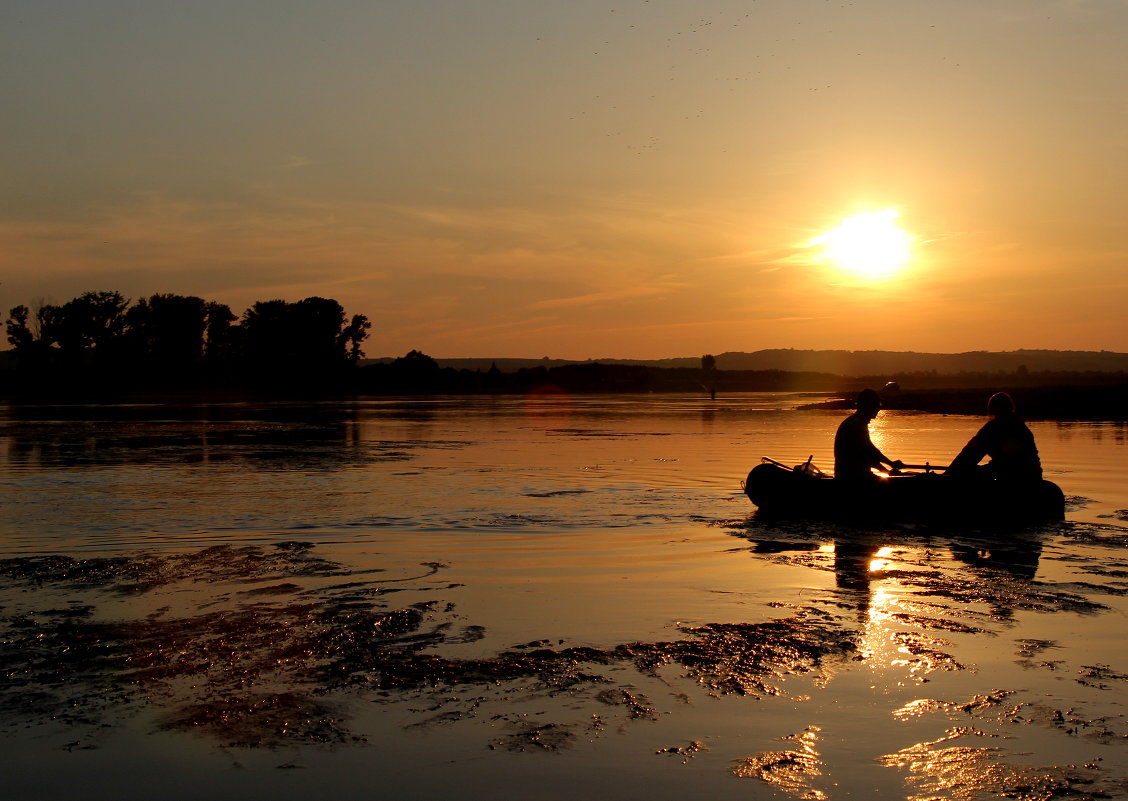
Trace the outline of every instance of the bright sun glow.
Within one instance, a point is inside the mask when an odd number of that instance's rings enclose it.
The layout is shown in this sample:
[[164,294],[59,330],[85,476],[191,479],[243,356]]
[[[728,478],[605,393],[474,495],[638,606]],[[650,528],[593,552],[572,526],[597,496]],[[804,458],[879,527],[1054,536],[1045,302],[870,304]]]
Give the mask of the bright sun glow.
[[907,263],[910,253],[911,237],[897,225],[896,220],[900,215],[896,210],[891,208],[880,211],[858,214],[845,219],[838,227],[812,240],[809,246],[821,246],[824,258],[842,270],[864,280],[879,280],[892,277]]

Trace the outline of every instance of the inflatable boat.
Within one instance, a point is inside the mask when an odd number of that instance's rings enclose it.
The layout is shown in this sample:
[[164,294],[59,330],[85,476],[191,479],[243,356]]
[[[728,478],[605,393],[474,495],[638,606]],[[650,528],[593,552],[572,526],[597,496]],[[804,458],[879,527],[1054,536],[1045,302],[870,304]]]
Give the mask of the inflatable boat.
[[877,519],[904,522],[939,520],[962,520],[998,523],[1028,523],[1062,521],[1066,515],[1063,491],[1051,481],[1005,482],[980,476],[958,477],[944,475],[929,468],[921,472],[877,477],[871,482],[861,483],[838,481],[812,468],[810,463],[792,468],[770,459],[765,459],[750,471],[743,485],[744,492],[763,515],[828,519]]

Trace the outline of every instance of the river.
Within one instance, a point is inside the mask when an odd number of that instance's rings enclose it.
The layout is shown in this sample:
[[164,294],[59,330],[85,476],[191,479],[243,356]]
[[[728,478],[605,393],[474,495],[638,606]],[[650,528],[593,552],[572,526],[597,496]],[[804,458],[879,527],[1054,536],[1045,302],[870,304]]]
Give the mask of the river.
[[[5,753],[0,796],[6,799],[435,799],[570,799],[600,794],[617,799],[1128,797],[1128,457],[1128,429],[1123,422],[1032,423],[1046,473],[1068,496],[1065,523],[1005,532],[968,525],[859,527],[759,521],[739,482],[761,457],[831,466],[831,441],[842,412],[797,409],[808,395],[576,396],[547,391],[528,397],[382,399],[326,403],[0,407],[0,736]],[[871,425],[875,441],[891,458],[945,464],[982,422],[974,418],[886,411]]]

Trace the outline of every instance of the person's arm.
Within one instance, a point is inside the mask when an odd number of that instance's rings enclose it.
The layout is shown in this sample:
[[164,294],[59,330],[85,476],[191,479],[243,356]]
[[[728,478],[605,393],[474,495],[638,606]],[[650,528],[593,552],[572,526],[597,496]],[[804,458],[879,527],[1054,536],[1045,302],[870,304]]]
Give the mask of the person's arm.
[[878,462],[877,467],[887,466],[892,471],[899,471],[904,465],[903,461],[891,459],[883,454],[875,446],[875,451],[878,458]]
[[888,466],[891,471],[896,472],[900,470],[904,467],[904,462],[900,460],[891,460],[886,457],[884,461]]
[[968,470],[975,467],[988,453],[989,447],[987,426],[985,425],[968,442],[952,461],[946,470],[955,471]]
[[904,463],[899,460],[893,460],[885,455],[873,444],[872,440],[868,443],[872,453],[871,466],[880,469],[886,466],[893,471],[901,469]]

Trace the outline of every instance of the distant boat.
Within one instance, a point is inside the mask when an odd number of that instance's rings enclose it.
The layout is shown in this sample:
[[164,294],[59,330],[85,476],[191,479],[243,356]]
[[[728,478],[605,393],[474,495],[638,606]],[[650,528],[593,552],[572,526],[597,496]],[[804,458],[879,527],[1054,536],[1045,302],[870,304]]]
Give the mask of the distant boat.
[[876,478],[871,486],[837,481],[804,464],[793,469],[767,458],[750,471],[743,485],[744,492],[763,514],[773,516],[838,520],[877,519],[902,522],[959,520],[998,523],[1031,523],[1061,521],[1065,516],[1065,503],[1063,491],[1051,481],[1011,482],[947,476],[932,472],[915,473]]

